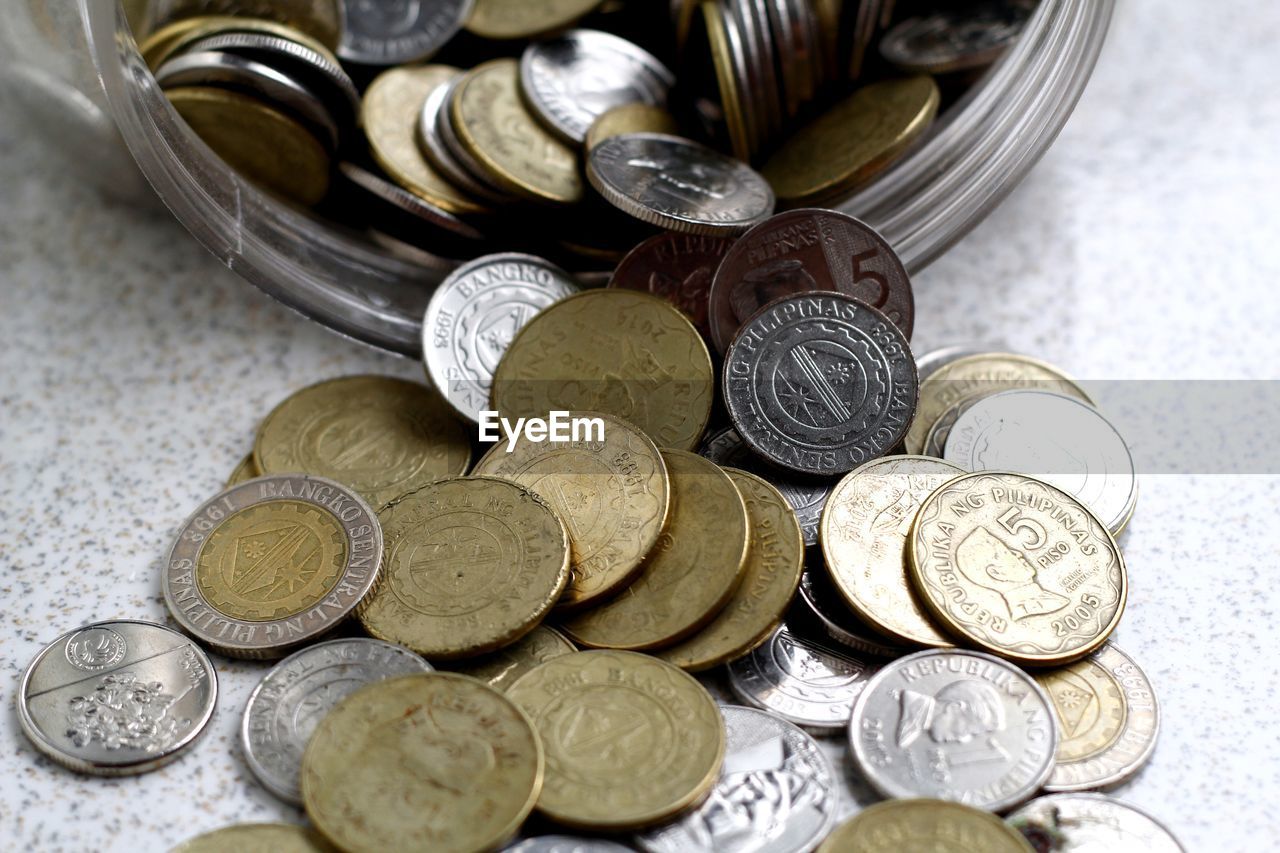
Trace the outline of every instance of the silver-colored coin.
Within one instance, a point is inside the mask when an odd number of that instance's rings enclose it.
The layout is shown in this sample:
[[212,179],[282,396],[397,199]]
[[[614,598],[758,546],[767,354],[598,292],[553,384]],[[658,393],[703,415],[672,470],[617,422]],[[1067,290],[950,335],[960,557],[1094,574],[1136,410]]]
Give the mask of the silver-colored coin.
[[795,724],[826,733],[837,731],[848,723],[852,706],[874,671],[873,666],[848,654],[834,651],[797,635],[784,626],[779,628],[758,648],[728,665],[729,683],[734,692],[748,704],[776,714]]
[[1013,352],[1003,343],[986,344],[962,343],[939,347],[916,357],[918,374],[922,382],[930,377],[935,371],[952,362],[967,356],[993,352]]
[[1050,853],[1184,853],[1184,849],[1170,831],[1150,815],[1134,806],[1099,794],[1074,793],[1044,796],[1031,801],[1008,816],[1006,822],[1022,833],[1035,850]]
[[548,835],[532,837],[520,840],[503,849],[502,853],[631,853],[631,848],[614,842],[598,838],[588,838],[563,835]]
[[1050,700],[1033,678],[1012,664],[994,656],[966,650],[948,649],[919,652],[887,664],[867,685],[855,705],[848,729],[853,760],[869,783],[885,797],[925,797],[951,800],[993,811],[1006,810],[1028,799],[1043,785],[1053,768],[1058,735]]
[[[228,656],[258,659],[280,657],[328,632],[346,618],[374,584],[381,564],[383,548],[381,528],[374,512],[356,492],[330,479],[300,474],[276,474],[255,478],[227,489],[202,504],[181,526],[162,575],[162,590],[168,609],[183,630],[214,651]],[[239,533],[255,539],[241,545],[228,539]],[[216,552],[207,548],[211,540],[218,543]],[[290,579],[301,569],[304,575],[297,580]]]
[[377,174],[351,162],[341,162],[338,168],[343,177],[364,192],[400,212],[413,217],[415,224],[424,223],[444,231],[447,236],[465,241],[481,241],[485,239],[484,234],[468,223]]
[[1105,524],[1113,534],[1119,532],[1130,517],[1137,499],[1138,483],[1132,456],[1117,428],[1094,407],[1075,398],[1039,389],[1014,389],[991,394],[976,401],[958,416],[947,437],[942,458],[969,471],[1012,471],[1036,477],[1075,496]]
[[774,463],[804,474],[839,475],[892,450],[905,436],[916,409],[918,393],[916,369],[906,337],[882,312],[841,293],[814,291],[784,296],[762,307],[740,327],[726,353],[723,378],[724,398],[732,422],[752,449]]
[[263,677],[248,698],[241,725],[241,743],[248,766],[263,785],[282,800],[301,805],[300,772],[303,753],[311,735],[321,719],[343,698],[365,685],[388,678],[430,671],[432,667],[419,656],[397,645],[369,638],[343,638],[320,643],[298,651],[278,663]]
[[488,409],[493,372],[517,332],[540,310],[578,290],[577,284],[569,274],[539,257],[515,253],[504,253],[480,257],[459,267],[438,286],[427,306],[423,326],[423,353],[428,378],[457,413],[472,424],[478,422],[480,410]]
[[343,0],[343,30],[337,53],[343,60],[361,65],[390,66],[422,61],[431,57],[455,35],[470,16],[475,0],[361,0]]
[[748,56],[754,66],[760,90],[755,96],[759,99],[759,108],[763,115],[767,142],[773,140],[783,129],[784,117],[780,85],[777,74],[777,61],[775,47],[769,27],[767,0],[735,0],[737,8],[736,13],[742,21]]
[[766,711],[736,706],[720,706],[726,730],[726,752],[719,779],[706,800],[677,821],[636,837],[636,845],[649,853],[681,853],[685,851],[705,851],[709,853],[808,853],[824,839],[835,822],[838,803],[836,774],[830,760],[814,739],[797,727]]
[[867,53],[870,48],[882,16],[881,0],[861,0],[858,6],[849,59],[849,78],[856,81],[861,75]]
[[[469,167],[457,157],[445,138],[452,129],[448,119],[446,106],[462,77],[460,71],[453,79],[438,86],[429,93],[420,112],[417,133],[419,147],[424,157],[446,180],[455,185],[465,193],[481,200],[500,205],[510,200],[510,196],[501,192],[479,179],[471,170],[478,166]],[[460,146],[455,137],[455,148]]]
[[670,88],[674,85],[675,77],[660,61],[638,46],[615,35],[594,30],[574,29],[550,39],[534,42],[527,47],[521,58],[520,77],[524,98],[544,125],[555,134],[573,145],[583,145],[588,130],[595,119],[612,108],[638,102],[660,107],[665,106]]
[[922,454],[940,459],[944,456],[946,443],[951,431],[959,417],[974,403],[981,399],[984,395],[979,394],[969,398],[962,399],[950,406],[934,423],[930,428],[925,440],[925,444]]
[[841,595],[828,576],[824,567],[820,565],[821,559],[820,553],[810,559],[820,564],[807,566],[802,574],[799,590],[799,605],[803,605],[806,621],[814,626],[823,636],[856,653],[882,658],[896,658],[906,653],[906,649],[890,644],[863,624],[845,604]]
[[93,623],[63,635],[42,650],[23,673],[18,692],[18,712],[22,729],[38,750],[68,769],[93,775],[112,776],[134,775],[158,768],[178,757],[200,737],[212,717],[217,696],[217,679],[207,655],[186,636],[160,625],[130,619]]
[[621,135],[606,139],[589,152],[586,175],[592,186],[610,203],[637,219],[668,230],[722,236],[741,233],[771,215],[775,202],[773,191],[761,175],[743,163],[690,140],[664,134],[642,133]]
[[[498,205],[514,203],[515,197],[494,183],[486,171],[462,143],[452,119],[451,103],[465,75],[461,73],[452,79],[443,93],[438,95],[439,101],[436,111],[434,130],[435,138],[443,144],[443,151],[451,162],[446,164],[446,176],[457,173],[458,169],[449,167],[456,164],[466,176],[458,186],[463,189],[472,192],[479,198]],[[423,152],[434,165],[432,154],[441,153],[428,148]],[[423,140],[421,123],[418,132],[420,147]],[[424,101],[424,114],[427,105]]]
[[766,134],[758,100],[762,86],[755,74],[754,67],[748,57],[748,49],[741,19],[737,14],[736,3],[722,3],[723,11],[720,17],[723,27],[723,36],[728,49],[732,72],[736,82],[735,87],[739,95],[740,112],[745,129],[748,149],[752,158],[764,143]]
[[766,0],[771,32],[777,51],[782,93],[787,116],[792,119],[799,113],[805,102],[802,96],[803,35],[800,31],[798,22],[794,20],[792,7],[789,0]]
[[995,61],[1015,40],[1036,6],[1035,0],[988,0],[954,7],[943,7],[926,15],[910,18],[893,27],[880,41],[880,51],[885,60],[905,71],[916,73],[938,74],[983,67]]

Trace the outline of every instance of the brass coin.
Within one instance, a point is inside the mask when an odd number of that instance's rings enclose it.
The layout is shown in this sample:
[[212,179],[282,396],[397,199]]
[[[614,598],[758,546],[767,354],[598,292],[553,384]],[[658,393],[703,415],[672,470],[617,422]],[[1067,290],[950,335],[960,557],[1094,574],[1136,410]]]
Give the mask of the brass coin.
[[714,72],[720,95],[720,103],[724,113],[727,132],[732,152],[736,158],[749,163],[753,152],[750,135],[745,120],[743,93],[739,88],[735,64],[726,29],[725,8],[719,0],[707,0],[701,4],[700,9],[705,25]]
[[262,473],[301,472],[332,478],[353,488],[376,508],[405,493],[438,478],[463,474],[470,461],[470,444],[465,430],[434,391],[422,385],[390,377],[374,376],[350,376],[318,383],[298,391],[279,404],[261,424],[255,443],[254,458]]
[[[712,622],[690,637],[657,653],[658,657],[687,671],[701,671],[740,657],[758,646],[772,633],[795,594],[803,570],[804,546],[799,523],[787,500],[775,487],[756,475],[736,469],[724,468],[744,500],[749,521],[750,539],[742,580],[728,603]],[[719,524],[714,528],[719,536]]]
[[447,666],[448,670],[473,677],[496,689],[504,691],[519,678],[535,667],[551,659],[576,652],[576,646],[556,630],[545,625],[539,625],[517,642],[503,649],[486,656]]
[[634,102],[613,107],[596,118],[587,131],[584,148],[588,152],[605,139],[625,134],[649,132],[679,135],[679,126],[670,112],[663,108],[639,102]]
[[507,696],[524,710],[534,722],[546,752],[546,779],[536,807],[547,817],[569,826],[598,831],[636,829],[662,822],[703,798],[717,780],[724,757],[726,738],[723,722],[714,699],[690,674],[655,658],[634,652],[596,650],[561,656],[537,667],[508,688]]
[[157,69],[168,59],[184,51],[187,46],[211,36],[230,32],[241,33],[252,33],[283,38],[300,44],[316,52],[336,65],[340,63],[329,47],[296,28],[265,19],[219,15],[183,18],[149,34],[138,49],[152,71]]
[[908,454],[921,454],[930,429],[948,409],[962,400],[1013,388],[1035,388],[1062,393],[1092,404],[1091,400],[1081,388],[1056,367],[1029,357],[1010,353],[993,352],[971,355],[948,363],[921,380],[916,415],[903,442]]
[[320,42],[330,51],[337,49],[342,27],[342,14],[340,0],[271,0],[267,3],[260,0],[150,0],[148,20],[148,30],[155,31],[171,23],[187,19],[216,16],[267,19],[302,32]]
[[837,484],[827,500],[820,525],[820,539],[828,573],[850,609],[867,624],[895,642],[946,648],[953,643],[932,621],[914,594],[907,576],[906,558],[910,528],[923,501],[942,484],[967,472],[942,460],[916,456],[894,456],[875,460],[852,471]]
[[539,797],[544,775],[544,750],[529,718],[503,694],[469,677],[434,671],[376,682],[346,697],[319,722],[303,756],[301,778],[303,797],[309,818],[328,839],[348,853],[427,849],[433,853],[470,853],[495,847],[514,834]]
[[1121,617],[1127,596],[1127,575],[1122,555],[1108,530],[1078,500],[1055,487],[1018,473],[978,472],[953,479],[936,490],[922,505],[912,529],[910,545],[910,575],[916,591],[940,625],[979,648],[1023,664],[1046,666],[1065,664],[1086,655],[1103,644]]
[[333,847],[313,829],[291,824],[269,823],[259,823],[228,826],[190,839],[174,847],[171,853],[332,853]]
[[474,8],[465,26],[466,31],[479,37],[498,40],[530,38],[562,29],[590,12],[600,4],[602,0],[476,0]]
[[439,65],[395,67],[378,75],[365,90],[361,108],[361,119],[374,160],[394,180],[406,189],[449,213],[457,215],[484,214],[489,209],[480,202],[466,195],[431,166],[422,154],[417,141],[417,123],[423,104],[433,89],[453,78],[457,69]]
[[937,111],[940,99],[938,87],[928,75],[883,81],[863,87],[793,134],[768,161],[761,172],[774,190],[780,206],[795,207],[818,205],[850,192],[865,184],[898,158],[930,125]]
[[281,111],[250,95],[214,87],[184,86],[167,90],[165,94],[176,111],[194,132],[224,161],[248,180],[267,190],[306,206],[317,204],[328,192],[331,162],[325,147],[307,128]]
[[569,543],[563,523],[542,498],[510,481],[485,476],[439,480],[406,494],[383,507],[378,514],[384,537],[383,575],[357,609],[358,618],[371,636],[403,645],[430,659],[455,659],[485,654],[513,643],[536,626],[559,598],[569,578]]
[[261,475],[261,473],[257,467],[252,452],[249,452],[237,465],[227,480],[225,484],[224,488],[229,488]]
[[671,485],[669,518],[658,543],[646,558],[642,574],[619,595],[561,624],[561,628],[578,644],[589,647],[639,650],[665,647],[695,633],[723,610],[742,580],[750,529],[745,504],[733,481],[715,463],[688,451],[662,450]]
[[644,293],[619,288],[582,292],[543,309],[520,330],[496,368],[491,393],[492,406],[508,418],[546,415],[552,409],[604,412],[626,420],[643,430],[659,447],[689,450],[695,448],[710,416],[714,392],[712,363],[704,341],[684,314],[663,299]]
[[576,151],[543,129],[521,100],[518,60],[497,58],[469,71],[458,84],[448,108],[460,142],[491,181],[504,190],[534,202],[572,204],[583,200],[584,190]]
[[920,851],[980,851],[984,853],[1032,853],[1032,849],[1022,835],[992,813],[954,802],[929,799],[896,799],[873,804],[837,827],[818,848],[818,853],[916,853]]
[[505,444],[497,444],[476,464],[473,474],[500,477],[517,482],[544,498],[558,513],[567,527],[571,550],[571,578],[559,604],[570,609],[607,597],[633,581],[643,566],[642,561],[658,541],[668,515],[670,485],[664,460],[652,442],[632,425],[611,416],[594,414],[604,421],[604,442],[579,442],[535,443],[521,436],[508,454]]

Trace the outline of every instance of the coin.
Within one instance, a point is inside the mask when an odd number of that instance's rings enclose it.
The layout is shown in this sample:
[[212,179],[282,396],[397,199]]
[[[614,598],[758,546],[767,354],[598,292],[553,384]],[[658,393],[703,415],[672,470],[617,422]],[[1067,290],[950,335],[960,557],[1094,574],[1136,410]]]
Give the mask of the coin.
[[593,10],[601,0],[486,0],[476,0],[475,7],[465,26],[467,31],[482,38],[502,40],[509,39],[525,39],[562,29]]
[[918,595],[940,626],[985,650],[1028,665],[1059,665],[1078,659],[1101,646],[1121,618],[1127,595],[1127,575],[1122,555],[1107,529],[1073,497],[1050,485],[1020,474],[983,472],[958,477],[939,488],[923,503],[912,529],[910,547],[910,575]]
[[730,663],[728,667],[729,683],[734,693],[748,704],[775,714],[795,724],[826,733],[837,731],[847,724],[853,704],[866,685],[875,668],[863,661],[804,639],[784,626],[778,628],[768,640],[749,654]]
[[406,646],[430,659],[469,658],[508,646],[533,629],[558,599],[569,579],[569,543],[564,524],[546,501],[517,483],[491,477],[467,477],[439,480],[409,492],[384,506],[378,515],[385,541],[383,578],[360,604],[356,614],[370,635]]
[[465,429],[451,417],[437,394],[423,385],[386,376],[349,376],[313,384],[287,397],[264,419],[258,431],[254,451],[255,460],[263,473],[303,472],[331,478],[352,487],[375,508],[436,478],[461,474],[470,462],[470,445]]
[[571,579],[559,602],[564,607],[578,607],[612,595],[631,582],[642,568],[642,561],[658,541],[668,514],[670,481],[661,454],[651,441],[632,425],[607,415],[595,415],[604,421],[604,440],[536,443],[522,436],[507,453],[506,445],[496,445],[476,464],[473,474],[501,477],[517,482],[544,498],[557,512],[567,528],[571,550]]
[[956,850],[982,851],[986,853],[1031,853],[1031,849],[1018,832],[1012,830],[999,818],[987,812],[957,803],[931,799],[900,799],[873,804],[839,826],[818,849],[818,853],[895,853],[899,851]]
[[677,821],[638,836],[634,841],[647,853],[682,853],[689,850],[716,853],[788,853],[812,849],[831,829],[837,810],[836,772],[828,758],[813,739],[799,728],[764,711],[738,706],[720,706],[726,732],[726,752],[722,772],[707,800]]
[[1131,853],[1186,853],[1184,849],[1170,831],[1148,814],[1134,806],[1099,794],[1074,793],[1046,796],[1035,799],[1008,816],[1007,824],[1020,831],[1035,850],[1056,853],[1110,853],[1121,850]]
[[1029,357],[1010,353],[991,352],[962,357],[945,364],[928,375],[922,375],[919,392],[920,400],[916,417],[904,440],[906,453],[921,454],[929,429],[948,408],[964,399],[1016,388],[1035,388],[1063,393],[1088,403],[1092,402],[1084,391],[1056,367]]
[[588,180],[606,201],[637,219],[668,230],[728,237],[742,232],[766,218],[774,209],[774,195],[760,175],[746,165],[693,141],[658,133],[635,133],[607,138],[588,152],[586,172]]
[[494,372],[491,401],[503,417],[546,417],[550,410],[580,410],[610,414],[626,420],[645,432],[660,447],[689,450],[696,446],[709,418],[714,391],[712,365],[706,346],[688,319],[668,302],[650,295],[621,289],[591,290],[559,301],[536,315],[520,330]]
[[885,60],[905,71],[932,74],[947,73],[986,66],[998,59],[1016,39],[1037,4],[1024,0],[988,0],[956,9],[943,6],[924,15],[909,18],[896,25],[880,41],[880,51]]
[[917,601],[907,576],[906,557],[910,528],[923,501],[942,484],[966,472],[944,461],[916,456],[895,456],[877,460],[851,471],[832,491],[823,513],[821,542],[827,570],[843,599],[859,618],[896,643],[941,647],[952,645],[948,637],[937,628]]
[[663,107],[675,78],[663,64],[644,49],[620,37],[596,30],[576,29],[552,38],[531,43],[525,50],[520,60],[520,84],[526,101],[547,128],[565,142],[582,145],[594,120],[612,107],[638,102]]
[[708,296],[716,269],[734,241],[721,237],[666,232],[652,237],[639,244],[626,255],[614,270],[608,286],[648,292],[665,299],[683,311],[704,339],[710,339],[707,314]]
[[184,52],[193,43],[217,34],[234,33],[254,33],[282,38],[314,51],[337,67],[339,62],[329,47],[298,29],[263,18],[220,15],[203,15],[193,18],[185,18],[163,26],[149,33],[138,48],[148,67],[154,70],[170,58]]
[[977,343],[962,343],[942,346],[916,356],[918,371],[922,381],[929,378],[933,372],[950,363],[964,357],[1001,351],[1006,348],[1002,345],[997,345]]
[[[354,198],[353,207],[363,212],[370,226],[392,230],[412,239],[413,243],[451,257],[473,254],[484,239],[484,235],[470,224],[370,170],[350,162],[339,163],[340,176],[355,190],[348,198]],[[443,262],[436,258],[426,265],[436,269]],[[335,203],[342,203],[342,199],[334,198]]]
[[504,849],[502,853],[630,853],[631,848],[599,838],[589,838],[560,835],[549,835],[524,839]]
[[808,633],[834,642],[840,647],[861,655],[869,655],[879,658],[897,658],[908,652],[904,647],[893,645],[866,625],[849,608],[821,562],[821,554],[814,555],[811,550],[809,563],[802,574],[799,590],[800,595],[789,619],[795,623],[793,627],[807,627],[812,629]]
[[448,107],[463,76],[463,71],[457,70],[452,78],[436,86],[424,100],[419,117],[417,133],[420,150],[427,162],[447,180],[468,195],[499,207],[515,200],[513,196],[492,183],[482,168],[461,143],[453,127]]
[[460,853],[494,847],[511,836],[530,812],[543,786],[544,752],[530,719],[501,693],[467,676],[435,672],[401,677],[370,684],[343,699],[318,725],[302,759],[302,789],[308,817],[329,840],[346,851],[423,850]]
[[229,826],[194,837],[174,847],[171,853],[329,853],[332,848],[315,830],[293,824],[271,823],[255,823]]
[[646,655],[632,652],[596,650],[558,657],[529,672],[508,688],[507,695],[533,719],[546,753],[546,777],[537,808],[542,814],[566,826],[602,831],[644,828],[674,816],[703,797],[717,780],[725,753],[725,730],[717,705],[701,684],[678,668]]
[[736,65],[734,46],[731,38],[728,18],[724,4],[718,0],[709,0],[700,4],[699,32],[705,29],[718,95],[719,108],[723,115],[724,127],[732,152],[737,159],[745,163],[750,161],[753,150],[753,141],[745,114],[746,106],[745,95]]
[[734,244],[717,269],[711,287],[708,312],[714,346],[723,353],[740,327],[764,305],[780,297],[815,291],[837,291],[856,298],[885,314],[909,340],[914,322],[914,300],[909,276],[895,252],[877,232],[857,219],[837,211],[802,209],[775,215],[751,229]]
[[542,663],[553,658],[577,652],[575,645],[553,628],[540,624],[517,642],[489,655],[445,665],[448,670],[476,678],[499,690],[503,691],[525,673]]
[[343,27],[337,53],[346,61],[365,65],[384,66],[399,65],[426,60],[447,43],[471,14],[474,0],[435,0],[429,3],[413,2],[387,3],[382,0],[343,0]]
[[513,253],[482,256],[457,268],[438,285],[428,304],[423,325],[423,352],[428,377],[447,403],[465,420],[476,424],[481,411],[488,408],[493,372],[516,334],[539,310],[579,290],[571,276],[556,266],[535,256]]
[[922,651],[889,663],[869,681],[855,704],[848,726],[853,761],[867,781],[886,798],[937,797],[992,811],[1006,810],[1034,795],[1052,771],[1057,734],[1050,702],[1035,680],[1011,664],[994,656],[965,650],[946,649]]
[[114,620],[90,624],[64,634],[43,649],[25,670],[18,687],[18,717],[23,732],[37,749],[58,764],[73,771],[102,776],[133,775],[153,770],[179,757],[198,740],[212,717],[218,692],[215,672],[206,654],[191,640],[163,626],[136,620]]
[[279,662],[262,678],[250,694],[244,710],[240,732],[242,750],[248,766],[264,787],[280,798],[301,806],[300,771],[304,748],[320,720],[344,697],[367,684],[389,678],[432,670],[425,660],[399,646],[368,638],[340,638],[305,647]]
[[946,441],[951,431],[961,414],[977,401],[984,398],[982,394],[960,400],[951,406],[938,418],[930,429],[926,437],[922,455],[934,458],[943,459]]
[[346,617],[375,582],[382,560],[382,534],[374,513],[358,494],[331,480],[299,474],[273,474],[229,488],[205,502],[184,522],[168,557],[161,583],[166,605],[182,629],[219,654],[248,658],[276,658],[332,629]]
[[[728,603],[712,621],[692,636],[659,652],[657,656],[688,671],[700,671],[721,664],[745,654],[769,636],[794,596],[803,566],[804,549],[798,522],[782,494],[763,479],[740,469],[724,469],[741,495],[746,507],[750,537],[742,579]],[[717,538],[724,531],[718,521],[715,526]],[[700,578],[704,569],[699,567],[696,572]]]
[[826,204],[865,185],[900,157],[930,127],[940,104],[939,88],[928,75],[887,80],[864,86],[820,115],[817,119],[792,134],[760,170],[783,207]]
[[1118,533],[1129,519],[1136,503],[1138,485],[1132,455],[1116,427],[1094,407],[1077,399],[1052,392],[1029,389],[1015,389],[984,396],[958,415],[946,438],[943,458],[970,471],[1005,470],[1028,474],[1056,486],[1076,497],[1114,533]]
[[462,145],[478,164],[487,178],[505,191],[532,202],[558,204],[572,204],[583,200],[583,189],[575,151],[545,130],[534,118],[521,100],[519,89],[519,63],[513,59],[496,59],[474,68],[463,77],[447,107],[453,127]]
[[254,461],[252,451],[238,463],[225,483],[224,488],[230,488],[261,475]]
[[675,119],[665,108],[634,102],[611,107],[596,117],[586,132],[584,148],[588,152],[605,139],[626,134],[649,132],[675,135],[680,130]]
[[153,0],[149,5],[146,30],[152,32],[172,22],[206,16],[223,16],[267,19],[302,31],[332,49],[338,46],[342,25],[339,0],[273,0],[269,4],[254,0]]
[[775,464],[804,474],[827,475],[844,473],[893,449],[907,432],[917,405],[917,376],[909,345],[901,331],[882,312],[841,293],[815,291],[784,296],[765,305],[742,326],[726,354],[723,374],[724,400],[734,427],[753,450]]
[[1106,643],[1090,656],[1062,668],[1036,672],[1035,677],[1052,701],[1060,732],[1055,768],[1044,788],[1051,792],[1087,790],[1108,787],[1126,781],[1143,766],[1154,750],[1159,728],[1159,708],[1152,685],[1136,663],[1112,643]]
[[641,650],[668,646],[698,632],[723,610],[743,579],[750,532],[749,521],[743,499],[729,476],[713,463],[688,451],[661,451],[671,484],[668,518],[661,536],[647,557],[640,575],[619,595],[563,622],[561,628],[577,644],[590,647]]

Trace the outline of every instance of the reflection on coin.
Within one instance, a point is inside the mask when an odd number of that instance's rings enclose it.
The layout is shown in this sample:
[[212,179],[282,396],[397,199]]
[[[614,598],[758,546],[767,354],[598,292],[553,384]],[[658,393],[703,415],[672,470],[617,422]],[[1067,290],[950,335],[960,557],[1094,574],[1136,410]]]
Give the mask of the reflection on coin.
[[228,826],[190,839],[174,847],[171,853],[263,853],[330,853],[333,847],[313,829],[292,824],[268,823],[257,823]]
[[548,835],[524,839],[503,849],[503,853],[630,853],[631,848],[599,838],[576,837],[564,835]]
[[822,548],[829,575],[849,607],[865,622],[898,643],[942,647],[953,645],[947,637],[934,625],[916,599],[907,576],[906,557],[909,531],[921,504],[939,485],[966,472],[944,461],[916,456],[894,456],[873,461],[852,471],[834,488],[825,506],[822,523]]
[[902,332],[882,312],[841,293],[815,291],[784,296],[765,305],[741,327],[724,357],[724,396],[731,420],[744,440],[759,454],[779,465],[804,474],[829,475],[842,473],[890,451],[905,435],[917,408],[917,374],[908,343]]
[[577,651],[576,646],[557,631],[545,625],[540,625],[515,643],[489,655],[444,665],[445,669],[476,678],[499,690],[503,691],[525,673],[547,660]]
[[212,716],[218,692],[216,675],[206,654],[188,638],[160,625],[134,620],[97,622],[64,634],[43,649],[23,673],[18,689],[18,715],[22,730],[40,752],[70,770],[101,776],[133,775],[153,770],[177,758],[200,737]]
[[473,474],[501,477],[518,483],[544,498],[556,511],[568,530],[571,552],[571,578],[559,604],[574,608],[607,597],[631,582],[642,568],[642,561],[657,542],[667,517],[669,502],[669,479],[662,457],[652,442],[632,425],[611,416],[590,414],[604,421],[604,440],[535,443],[521,436],[508,454],[505,443],[496,444],[476,465]]
[[194,43],[213,36],[231,33],[265,35],[287,40],[316,53],[340,70],[339,62],[330,47],[296,28],[263,18],[223,15],[202,15],[175,21],[149,33],[138,48],[148,67],[154,70],[170,58],[183,52]]
[[1077,399],[1052,392],[1029,389],[1013,389],[981,398],[959,415],[949,431],[944,450],[944,459],[970,471],[1000,470],[1021,472],[1052,484],[1076,497],[1114,533],[1119,533],[1131,515],[1137,498],[1137,482],[1132,454],[1115,426],[1093,407]]
[[343,698],[366,684],[392,677],[430,671],[432,667],[418,656],[399,646],[368,638],[341,638],[306,647],[282,660],[263,677],[247,699],[241,727],[241,745],[249,767],[262,784],[275,795],[299,806],[302,802],[299,775],[305,746],[320,720]]
[[1035,677],[1052,701],[1059,725],[1060,735],[1055,768],[1044,788],[1049,791],[1075,791],[1104,788],[1124,782],[1139,770],[1154,750],[1159,728],[1159,710],[1154,691],[1144,672],[1114,644],[1108,642],[1091,655],[1066,667],[1035,672]]
[[229,488],[261,475],[254,461],[252,451],[238,463],[225,483],[224,488]]
[[529,38],[564,28],[591,11],[600,4],[602,0],[476,0],[475,7],[465,26],[467,31],[482,38],[493,39],[514,39]]
[[798,725],[826,732],[836,731],[848,723],[851,708],[873,672],[872,666],[847,654],[836,652],[793,634],[787,627],[780,627],[767,641],[749,654],[730,663],[728,669],[730,686],[741,699],[751,705],[776,714]]
[[1053,713],[1047,696],[1031,677],[1006,661],[980,652],[946,649],[920,652],[889,663],[869,681],[855,705],[849,724],[849,738],[855,764],[873,787],[887,798],[934,797],[993,811],[1005,810],[1027,799],[1039,789],[1052,771],[1057,738]]
[[513,252],[480,257],[457,268],[438,285],[429,302],[423,324],[423,351],[428,376],[437,390],[462,418],[474,423],[488,405],[493,372],[517,332],[544,307],[578,291],[570,274],[539,258]]
[[254,445],[255,460],[263,473],[301,472],[332,478],[358,491],[375,508],[421,485],[441,477],[461,474],[470,462],[470,445],[465,429],[452,417],[437,394],[424,385],[384,376],[350,376],[321,382],[294,393],[278,405],[262,422]]
[[688,850],[715,853],[788,853],[811,850],[827,833],[835,819],[837,775],[829,759],[811,737],[798,728],[764,711],[738,706],[721,706],[727,740],[723,770],[707,801],[678,821],[635,838],[637,845],[648,853],[683,853]]
[[343,29],[337,53],[346,61],[365,65],[384,66],[399,65],[425,60],[442,47],[459,29],[472,12],[473,0],[433,0],[429,2],[408,2],[388,3],[383,0],[343,0]]
[[161,582],[166,605],[182,629],[219,654],[249,658],[276,658],[332,629],[346,617],[376,581],[382,559],[382,535],[374,513],[358,494],[331,480],[298,474],[279,474],[260,477],[224,491],[202,504],[183,524],[168,557]]
[[1020,831],[1036,850],[1048,853],[1113,853],[1118,850],[1127,853],[1185,853],[1184,849],[1168,829],[1146,813],[1132,805],[1099,794],[1071,793],[1046,796],[1035,799],[1008,816],[1007,821],[1010,826]]
[[987,853],[1032,853],[1030,848],[1018,832],[1013,831],[999,818],[987,812],[958,803],[934,799],[899,799],[873,804],[839,826],[818,849],[818,853],[904,853],[908,851],[935,851],[960,850]]
[[898,658],[908,651],[900,646],[892,645],[864,624],[849,608],[821,562],[821,555],[811,552],[799,586],[800,597],[789,618],[801,620],[813,636],[821,636],[833,641],[840,647],[856,653],[882,658]]
[[608,286],[648,292],[665,299],[682,310],[705,339],[709,338],[707,311],[709,290],[717,268],[733,242],[728,238],[667,232],[649,238],[635,247],[623,258],[614,271]]
[[598,116],[592,123],[586,134],[584,147],[587,152],[606,139],[619,135],[648,132],[674,135],[679,133],[679,127],[675,119],[666,109],[643,103],[630,103],[613,107]]
[[152,0],[148,10],[146,31],[154,31],[172,22],[208,16],[222,16],[256,18],[267,18],[280,24],[295,28],[320,41],[330,50],[338,46],[342,25],[339,0],[273,0],[269,3],[256,2],[256,0]]
[[743,499],[731,479],[716,464],[688,451],[661,451],[671,484],[668,519],[660,538],[647,557],[640,575],[619,595],[564,622],[561,627],[577,644],[590,647],[640,650],[666,647],[699,631],[722,611],[742,580],[750,533],[749,522]]
[[927,14],[906,19],[894,27],[880,41],[880,52],[885,59],[902,70],[930,74],[946,73],[982,67],[993,62],[1013,43],[1037,4],[1027,0],[987,0],[956,9],[943,6]]
[[375,682],[346,697],[319,723],[302,759],[302,790],[309,818],[330,841],[348,851],[423,850],[457,853],[492,848],[512,835],[530,812],[542,787],[544,766],[543,749],[529,718],[501,693],[467,676],[434,672]]
[[725,731],[717,705],[703,686],[679,669],[647,655],[632,652],[596,650],[558,657],[536,668],[508,688],[507,695],[533,719],[546,751],[547,773],[537,810],[563,825],[599,830],[637,829],[656,824],[676,814],[705,795],[717,779],[725,752]]
[[940,487],[922,504],[910,537],[910,576],[920,598],[941,626],[981,648],[1019,662],[1042,666],[1068,663],[1098,648],[1118,623],[1127,598],[1127,575],[1122,555],[1107,529],[1073,497],[1046,483],[1015,473],[976,473],[957,478]]

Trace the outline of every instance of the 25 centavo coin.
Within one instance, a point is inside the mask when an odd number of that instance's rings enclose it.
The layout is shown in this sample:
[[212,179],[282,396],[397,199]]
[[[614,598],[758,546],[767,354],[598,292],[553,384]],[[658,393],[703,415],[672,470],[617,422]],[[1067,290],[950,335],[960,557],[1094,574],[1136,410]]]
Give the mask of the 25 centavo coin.
[[960,850],[987,853],[1031,853],[1031,849],[1019,834],[991,813],[957,803],[933,799],[896,799],[873,804],[838,827],[818,849],[818,853],[904,853],[908,851],[939,851]]

